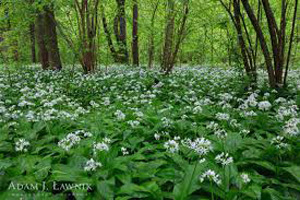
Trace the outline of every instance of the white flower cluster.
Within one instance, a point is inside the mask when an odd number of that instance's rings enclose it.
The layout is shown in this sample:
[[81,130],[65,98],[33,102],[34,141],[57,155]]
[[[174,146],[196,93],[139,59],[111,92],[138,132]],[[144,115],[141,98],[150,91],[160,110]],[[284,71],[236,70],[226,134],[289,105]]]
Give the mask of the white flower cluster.
[[197,106],[193,108],[193,114],[197,114],[202,113],[203,110],[201,106]]
[[251,182],[251,180],[248,174],[244,173],[243,172],[240,176],[242,180],[245,184],[249,184],[247,183]]
[[262,101],[258,103],[258,108],[263,111],[267,111],[270,110],[271,106],[272,108],[272,104],[268,101]]
[[81,139],[84,138],[92,137],[92,133],[91,133],[87,131],[82,130],[78,130],[71,133],[70,133],[64,138],[58,142],[58,146],[68,151],[74,146],[80,143]]
[[164,146],[169,152],[174,153],[178,152],[179,150],[179,143],[175,140],[168,140],[168,141],[164,143]]
[[246,100],[242,101],[244,103],[240,105],[239,108],[240,109],[245,110],[249,108],[250,107],[256,107],[257,103],[258,104],[257,100],[258,94],[254,93],[250,94]]
[[113,114],[118,118],[116,119],[120,121],[125,119],[126,117],[126,115],[120,110],[118,110]]
[[102,167],[102,164],[99,162],[94,161],[93,157],[92,159],[88,160],[84,168],[85,171],[95,171],[98,167]]
[[219,124],[213,121],[211,121],[206,127],[207,129],[214,130],[214,131],[218,129],[219,128]]
[[291,137],[298,136],[300,133],[298,126],[300,123],[300,119],[298,118],[291,118],[291,119],[287,121],[283,129],[285,135],[286,133],[286,135]]
[[228,121],[230,119],[230,115],[227,113],[217,113],[216,116],[217,119],[220,120]]
[[171,120],[165,117],[164,116],[161,120],[164,127],[166,128],[171,126],[172,122]]
[[224,166],[226,166],[232,163],[233,163],[233,158],[228,156],[230,155],[227,153],[222,152],[222,153],[216,156],[215,158],[216,162],[222,164]]
[[140,125],[140,121],[135,120],[131,120],[127,122],[132,128],[134,128]]
[[24,139],[19,139],[15,144],[15,150],[18,151],[23,152],[27,152],[28,150],[29,145],[30,147],[30,143]]
[[222,184],[221,183],[220,175],[218,174],[214,171],[210,169],[206,171],[199,177],[200,181],[200,182],[204,182],[206,178],[209,181],[211,181],[217,184],[218,185]]
[[226,130],[223,129],[219,129],[215,131],[214,134],[214,136],[215,134],[218,138],[223,139],[227,137],[227,133]]
[[193,141],[190,139],[188,139],[182,140],[182,144],[188,148],[195,151],[201,157],[207,154],[211,151],[213,150],[212,144],[211,141],[208,140],[202,137],[200,138],[198,138]]
[[288,106],[280,106],[278,110],[277,109],[277,113],[276,117],[281,120],[284,120],[286,118],[293,118],[297,117],[299,110],[298,106],[296,105],[292,105]]
[[103,151],[107,151],[108,153],[109,149],[109,145],[111,142],[111,140],[110,139],[105,137],[102,141],[103,142],[97,142],[99,143],[94,142],[93,149],[94,154],[95,154],[100,151],[100,152]]
[[276,137],[271,140],[271,144],[273,145],[278,149],[286,149],[289,145],[286,143],[284,141],[285,138],[281,136],[278,136]]
[[121,146],[121,151],[123,155],[128,155],[129,153],[130,152],[126,149],[128,148],[122,147]]

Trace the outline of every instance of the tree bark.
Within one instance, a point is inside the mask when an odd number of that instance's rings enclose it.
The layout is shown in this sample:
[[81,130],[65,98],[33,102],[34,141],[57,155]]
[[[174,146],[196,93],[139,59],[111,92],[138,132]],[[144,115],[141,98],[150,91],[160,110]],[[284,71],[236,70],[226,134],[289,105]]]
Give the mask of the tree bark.
[[284,81],[284,85],[288,84],[287,83],[287,79],[289,67],[290,60],[292,49],[294,37],[295,31],[296,22],[297,18],[298,4],[298,0],[295,0],[294,11],[292,23],[292,29],[291,31],[289,44],[287,58],[285,70]]
[[47,7],[46,9],[45,7],[45,23],[44,21],[46,28],[46,39],[48,52],[49,58],[49,64],[52,70],[61,70],[62,68],[61,60],[60,57],[60,53],[58,45],[57,35],[56,26],[56,22],[54,12],[52,8]]
[[119,47],[119,54],[118,52],[119,61],[120,63],[127,64],[129,60],[127,46],[127,36],[126,25],[125,6],[125,0],[116,0],[118,9],[116,18],[115,19],[115,33]]
[[108,28],[108,27],[105,14],[104,11],[103,7],[102,10],[102,21],[103,27],[105,34],[108,44],[108,46],[112,55],[113,58],[116,63],[118,61],[117,54],[117,53],[113,44],[110,32]]
[[133,11],[133,22],[132,39],[132,52],[133,66],[139,66],[139,53],[138,36],[138,4],[137,0],[134,0]]
[[167,72],[170,63],[172,58],[173,44],[174,26],[174,19],[175,17],[174,12],[175,4],[174,0],[168,0],[168,9],[167,22],[165,32],[165,41],[163,53],[162,66],[162,70],[166,72]]
[[83,0],[80,2],[77,0],[75,0],[75,7],[76,11],[79,15],[78,19],[79,35],[82,48],[80,53],[81,53],[80,61],[82,66],[85,73],[90,73],[95,71],[97,60],[96,42],[95,40],[97,32],[98,26],[98,10],[99,0],[91,1],[87,0]]
[[258,39],[259,39],[262,50],[265,60],[267,68],[268,73],[269,81],[270,86],[274,88],[276,87],[276,83],[272,61],[269,51],[264,35],[257,19],[248,1],[249,0],[241,0],[247,14],[257,34]]
[[44,17],[45,17],[43,13],[39,13],[37,16],[35,26],[36,24],[36,34],[37,44],[39,52],[39,60],[44,70],[49,69],[49,62],[48,51],[46,46],[45,35],[46,37],[46,32],[44,24]]

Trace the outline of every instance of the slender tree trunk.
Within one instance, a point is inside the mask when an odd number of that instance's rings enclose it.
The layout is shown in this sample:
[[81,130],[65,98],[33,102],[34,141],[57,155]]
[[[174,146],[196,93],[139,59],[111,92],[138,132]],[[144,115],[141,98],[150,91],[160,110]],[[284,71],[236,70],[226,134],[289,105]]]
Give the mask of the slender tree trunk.
[[138,36],[138,4],[137,0],[134,0],[133,11],[133,22],[132,39],[132,52],[133,66],[139,66],[139,53]]
[[171,61],[168,67],[167,71],[168,73],[171,72],[175,64],[178,53],[183,40],[185,36],[185,29],[188,16],[189,12],[189,0],[185,0],[183,7],[183,17],[179,28],[177,34],[177,40],[174,51],[172,54]]
[[[99,0],[91,1],[87,0],[83,0],[80,2],[77,0],[75,0],[75,9],[79,16],[78,19],[78,23],[80,40],[82,48],[80,53],[81,53],[80,61],[82,66],[85,73],[90,73],[95,71],[97,61],[97,57],[96,38],[98,27],[98,12]],[[103,18],[104,14],[102,17],[102,21],[104,19]]]
[[276,83],[272,61],[266,41],[264,35],[257,19],[248,1],[249,0],[241,0],[251,22],[257,34],[258,38],[260,42],[261,48],[264,55],[267,68],[270,86],[274,88],[276,87]]
[[119,47],[118,58],[119,56],[119,62],[124,64],[128,63],[129,59],[129,56],[127,48],[127,34],[126,25],[125,6],[125,0],[116,0],[117,2],[118,9],[116,19],[115,17],[114,27],[115,33]]
[[119,61],[118,60],[117,55],[117,53],[113,44],[110,32],[108,28],[108,27],[104,11],[104,9],[102,9],[102,21],[103,27],[105,34],[108,44],[110,51],[115,62]]
[[292,28],[290,36],[289,46],[288,49],[287,60],[284,78],[284,85],[288,84],[287,83],[287,79],[289,67],[290,60],[292,49],[294,38],[295,29],[297,17],[298,5],[298,0],[295,0],[294,13],[293,15]]
[[165,33],[165,43],[163,52],[162,69],[162,70],[167,72],[170,63],[172,58],[173,44],[174,26],[174,20],[175,16],[174,12],[175,4],[174,0],[168,0],[168,6],[167,23]]

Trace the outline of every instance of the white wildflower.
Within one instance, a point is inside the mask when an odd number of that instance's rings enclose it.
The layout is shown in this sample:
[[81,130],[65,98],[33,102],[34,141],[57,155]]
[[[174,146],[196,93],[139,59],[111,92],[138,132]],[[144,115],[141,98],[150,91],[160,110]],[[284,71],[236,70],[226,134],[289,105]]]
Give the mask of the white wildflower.
[[15,144],[15,150],[17,151],[26,152],[29,150],[27,149],[30,144],[29,142],[24,139],[19,139]]
[[244,173],[240,175],[240,177],[241,177],[243,182],[246,184],[247,184],[252,181],[250,180],[252,179],[250,179],[248,174],[247,174]]
[[126,116],[122,111],[118,110],[114,113],[118,120],[124,120]]
[[216,156],[215,159],[217,163],[220,163],[224,166],[231,164],[233,162],[233,158],[228,156],[230,155],[227,153],[222,152],[222,153]]
[[165,148],[172,153],[174,153],[178,152],[179,148],[179,144],[174,140],[170,140],[166,142],[165,141],[164,146]]
[[207,180],[215,182],[218,186],[219,185],[221,184],[221,180],[219,174],[218,175],[215,171],[208,169],[210,170],[208,170],[205,172],[199,177],[200,181],[200,182],[204,182],[205,179],[207,179]]
[[129,153],[127,149],[128,148],[122,147],[121,148],[122,154],[124,155],[128,155]]
[[288,147],[289,146],[288,144],[284,142],[284,137],[280,136],[278,136],[276,137],[271,140],[271,144],[273,145],[278,149],[284,149]]
[[88,160],[84,168],[85,171],[95,171],[98,167],[102,167],[102,164],[99,162],[95,162],[93,158],[89,160]]
[[268,101],[263,101],[258,103],[258,108],[261,110],[265,111],[270,110],[270,109],[272,106],[272,104]]

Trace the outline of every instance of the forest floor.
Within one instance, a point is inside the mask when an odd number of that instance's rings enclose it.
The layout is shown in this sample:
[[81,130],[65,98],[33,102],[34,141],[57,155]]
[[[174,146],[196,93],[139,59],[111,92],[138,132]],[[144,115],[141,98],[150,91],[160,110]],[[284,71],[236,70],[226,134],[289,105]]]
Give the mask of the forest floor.
[[267,87],[266,80],[260,77],[256,88],[247,88],[241,74],[237,71],[212,68],[180,68],[168,77],[154,71],[135,70],[121,67],[90,75],[64,70],[60,72],[42,71],[35,68],[25,68],[8,72],[2,69],[0,73],[0,199],[6,200],[19,198],[28,199],[113,199],[121,200],[130,199],[263,199],[295,200],[300,198],[300,110],[300,70],[290,72],[288,92],[278,92]]

